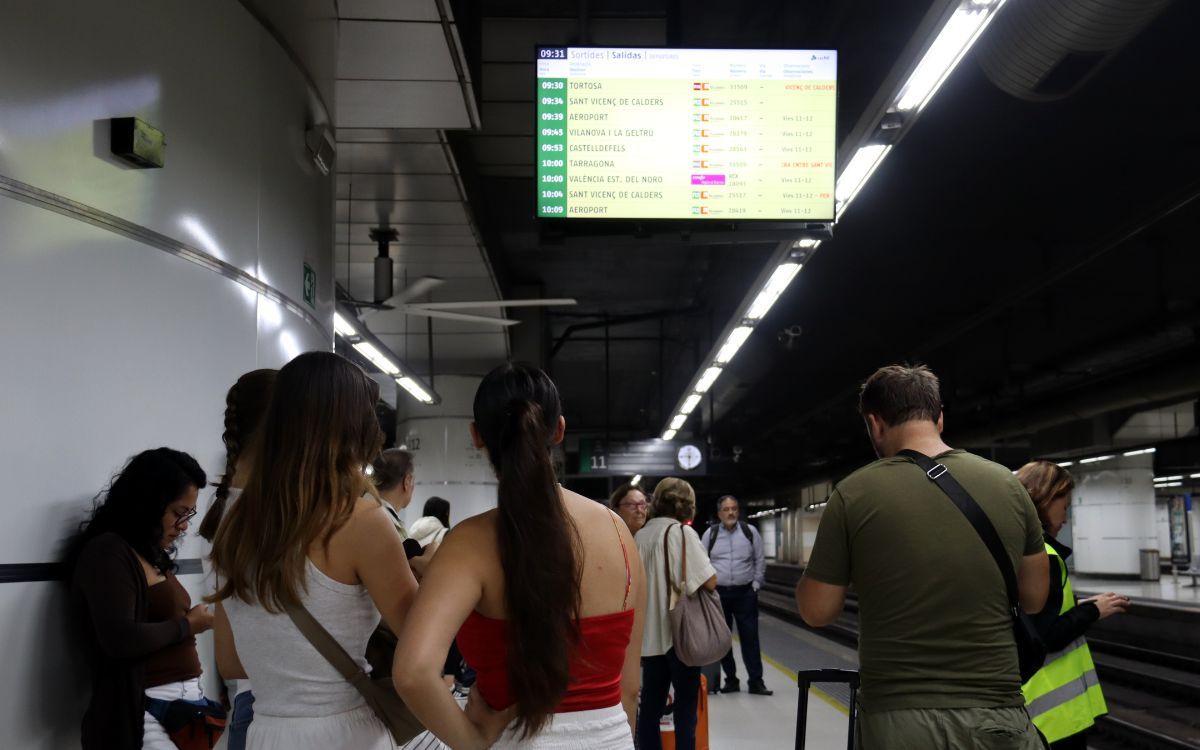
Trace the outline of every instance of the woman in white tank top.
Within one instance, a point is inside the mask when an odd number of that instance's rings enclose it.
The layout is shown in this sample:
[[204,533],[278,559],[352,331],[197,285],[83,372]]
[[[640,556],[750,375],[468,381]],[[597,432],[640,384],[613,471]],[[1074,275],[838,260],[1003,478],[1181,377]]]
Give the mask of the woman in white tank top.
[[362,470],[379,451],[383,436],[373,409],[379,389],[357,366],[332,353],[314,352],[301,355],[279,371],[268,411],[256,437],[255,462],[240,499],[229,511],[214,540],[212,564],[218,578],[216,627],[218,665],[223,673],[245,673],[254,684],[255,704],[247,742],[248,750],[393,750],[388,731],[359,695],[298,631],[282,608],[289,604],[302,604],[364,669],[369,669],[363,656],[368,638],[381,619],[398,633],[416,591],[416,582],[408,567],[401,541]]

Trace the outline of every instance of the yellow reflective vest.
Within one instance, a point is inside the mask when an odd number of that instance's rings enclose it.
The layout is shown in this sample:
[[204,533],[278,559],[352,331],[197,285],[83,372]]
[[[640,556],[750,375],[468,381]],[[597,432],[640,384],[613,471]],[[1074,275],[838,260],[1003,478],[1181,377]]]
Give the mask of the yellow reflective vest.
[[[1027,708],[1033,722],[1049,742],[1055,742],[1083,731],[1094,724],[1095,718],[1108,712],[1086,640],[1081,636],[1060,651],[1047,655],[1044,665],[1022,688]],[[1064,561],[1050,544],[1045,545],[1053,570],[1057,569],[1061,576],[1063,590],[1062,603],[1059,615],[1064,614],[1077,605]]]

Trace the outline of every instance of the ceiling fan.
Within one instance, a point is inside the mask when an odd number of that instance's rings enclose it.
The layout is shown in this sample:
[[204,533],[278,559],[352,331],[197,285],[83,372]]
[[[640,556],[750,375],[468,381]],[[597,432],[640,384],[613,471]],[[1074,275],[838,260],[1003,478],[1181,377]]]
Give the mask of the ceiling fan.
[[380,227],[370,230],[370,238],[377,243],[379,249],[374,268],[374,301],[357,300],[339,287],[339,296],[344,303],[355,308],[360,319],[364,321],[383,310],[398,310],[404,314],[429,318],[478,323],[505,327],[517,324],[518,320],[466,313],[455,311],[477,309],[552,306],[572,306],[578,303],[572,298],[461,301],[451,302],[411,302],[445,283],[444,279],[434,276],[422,276],[397,293],[393,293],[393,262],[388,253],[389,244],[399,238],[395,228]]

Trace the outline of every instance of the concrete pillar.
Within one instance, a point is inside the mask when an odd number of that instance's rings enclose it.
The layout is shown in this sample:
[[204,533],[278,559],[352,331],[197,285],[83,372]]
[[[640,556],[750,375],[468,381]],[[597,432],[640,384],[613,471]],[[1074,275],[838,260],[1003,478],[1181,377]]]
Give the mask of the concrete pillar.
[[415,487],[412,504],[401,515],[408,526],[420,517],[424,502],[431,497],[438,496],[450,501],[452,524],[497,506],[497,481],[485,452],[473,448],[469,431],[474,396],[481,378],[472,376],[439,376],[436,380],[436,390],[442,398],[442,403],[434,406],[420,404],[401,393],[398,408],[397,442],[411,451],[414,457]]
[[1113,459],[1070,467],[1077,482],[1072,501],[1072,535],[1075,569],[1079,573],[1125,576],[1139,574],[1138,549],[1159,547],[1156,524],[1153,482],[1153,455],[1122,457],[1118,454]]

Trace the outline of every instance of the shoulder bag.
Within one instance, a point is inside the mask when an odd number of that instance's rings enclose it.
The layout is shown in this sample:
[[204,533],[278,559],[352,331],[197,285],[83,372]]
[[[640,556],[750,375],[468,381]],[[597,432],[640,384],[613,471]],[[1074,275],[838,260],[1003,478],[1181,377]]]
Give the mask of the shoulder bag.
[[1020,604],[1016,576],[1010,559],[994,527],[982,509],[966,490],[953,477],[945,466],[914,450],[901,450],[897,455],[906,457],[925,471],[927,477],[936,484],[946,494],[972,525],[995,561],[1004,579],[1018,655],[1019,670],[1022,683],[1027,682],[1044,665],[1046,650],[1029,615],[1024,612]]
[[424,726],[418,721],[395,691],[388,668],[383,677],[373,678],[361,669],[358,665],[304,606],[298,605],[286,605],[287,613],[300,632],[309,642],[363,697],[368,705],[388,730],[397,745],[402,745],[425,730]]
[[[704,666],[718,661],[729,652],[731,645],[731,634],[717,593],[701,587],[693,594],[687,595],[686,540],[682,524],[676,524],[668,527],[664,535],[664,571],[669,599],[672,591],[679,592],[678,600],[673,607],[668,604],[668,615],[676,655],[683,664],[690,666]],[[681,580],[678,586],[671,581],[668,538],[671,528],[680,527],[682,555]]]

